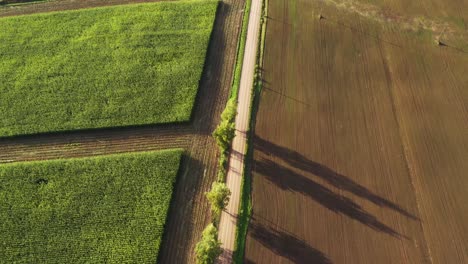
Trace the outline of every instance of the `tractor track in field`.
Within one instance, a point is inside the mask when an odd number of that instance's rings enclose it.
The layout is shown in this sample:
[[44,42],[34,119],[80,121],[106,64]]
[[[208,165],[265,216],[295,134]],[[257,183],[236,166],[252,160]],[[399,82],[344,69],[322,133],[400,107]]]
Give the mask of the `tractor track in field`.
[[[194,247],[200,238],[202,230],[210,222],[209,205],[203,194],[209,189],[216,176],[219,155],[216,144],[211,134],[218,123],[230,91],[237,52],[237,47],[245,0],[222,0],[219,5],[209,47],[192,120],[190,123],[113,129],[105,129],[24,136],[0,139],[0,163],[102,155],[127,152],[157,150],[171,148],[183,148],[187,151],[183,159],[168,217],[163,242],[160,249],[158,263],[194,263]],[[0,9],[0,17],[45,12],[111,5],[158,1],[100,0],[62,0]]]
[[178,147],[187,148],[195,134],[194,129],[188,126],[178,126],[174,125],[160,128],[136,128],[117,130],[118,129],[76,132],[44,135],[37,135],[21,137],[0,139],[0,163],[9,162],[37,160],[60,158],[68,158],[113,153],[118,153],[130,151],[140,151],[155,150],[174,147]]

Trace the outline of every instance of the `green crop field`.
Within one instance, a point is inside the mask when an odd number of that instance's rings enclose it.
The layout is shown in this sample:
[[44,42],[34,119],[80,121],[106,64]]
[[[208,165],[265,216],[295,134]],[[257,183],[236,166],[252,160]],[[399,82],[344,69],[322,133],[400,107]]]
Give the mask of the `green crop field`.
[[216,13],[218,1],[208,0],[204,1],[178,1],[109,7],[14,17],[0,18],[0,137],[71,130],[167,123],[189,121],[195,101]]
[[182,150],[174,149],[164,151],[114,155],[88,158],[16,163],[0,166],[0,263],[156,263],[171,196],[178,171]]

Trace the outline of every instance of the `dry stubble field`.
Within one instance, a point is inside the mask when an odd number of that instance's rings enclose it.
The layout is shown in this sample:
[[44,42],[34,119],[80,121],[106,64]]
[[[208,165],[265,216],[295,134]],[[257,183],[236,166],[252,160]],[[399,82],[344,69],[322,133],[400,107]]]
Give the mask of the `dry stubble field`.
[[[270,0],[263,73],[264,81],[255,127],[252,195],[253,212],[248,234],[245,261],[249,263],[462,263],[468,262],[468,177],[468,75],[468,51],[464,50],[468,42],[462,35],[441,37],[447,46],[436,46],[433,41],[438,29],[406,27],[408,21],[413,21],[413,16],[427,16],[426,23],[447,25],[451,32],[467,32],[458,22],[467,20],[466,14],[458,11],[468,9],[468,4],[461,1],[451,1],[446,6],[432,0],[406,8],[402,1],[379,1],[373,17],[361,11],[354,1]],[[348,9],[334,6],[345,1]],[[319,21],[319,12],[325,17]],[[453,18],[446,21],[445,14]]]

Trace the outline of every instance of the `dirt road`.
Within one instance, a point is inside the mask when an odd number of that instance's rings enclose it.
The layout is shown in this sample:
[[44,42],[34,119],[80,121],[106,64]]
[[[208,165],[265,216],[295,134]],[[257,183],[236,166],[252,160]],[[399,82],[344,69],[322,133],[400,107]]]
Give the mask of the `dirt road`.
[[239,93],[237,114],[236,121],[236,133],[233,142],[229,168],[227,175],[226,183],[232,193],[229,204],[226,209],[222,214],[219,229],[219,237],[224,251],[220,259],[220,263],[232,263],[232,254],[234,250],[237,221],[237,217],[239,209],[240,195],[242,178],[244,167],[244,160],[246,152],[247,134],[249,124],[251,105],[251,97],[254,80],[254,76],[256,63],[256,58],[258,46],[258,39],[260,27],[260,21],[262,4],[262,0],[253,0],[249,20],[244,58]]

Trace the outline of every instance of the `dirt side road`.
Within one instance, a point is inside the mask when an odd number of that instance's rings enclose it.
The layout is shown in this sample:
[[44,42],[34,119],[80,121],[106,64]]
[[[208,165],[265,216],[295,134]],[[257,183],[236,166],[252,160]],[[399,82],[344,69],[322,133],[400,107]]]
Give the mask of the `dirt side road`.
[[232,254],[234,250],[237,225],[237,219],[239,208],[241,189],[242,177],[244,169],[244,160],[246,152],[247,132],[249,127],[251,104],[251,98],[253,86],[258,46],[258,39],[260,28],[260,21],[262,5],[262,0],[253,0],[249,17],[249,21],[240,83],[237,113],[235,128],[236,128],[235,137],[233,141],[228,172],[226,180],[227,187],[231,190],[231,197],[228,205],[222,213],[219,228],[219,239],[222,243],[223,253],[219,259],[219,263],[232,263]]

